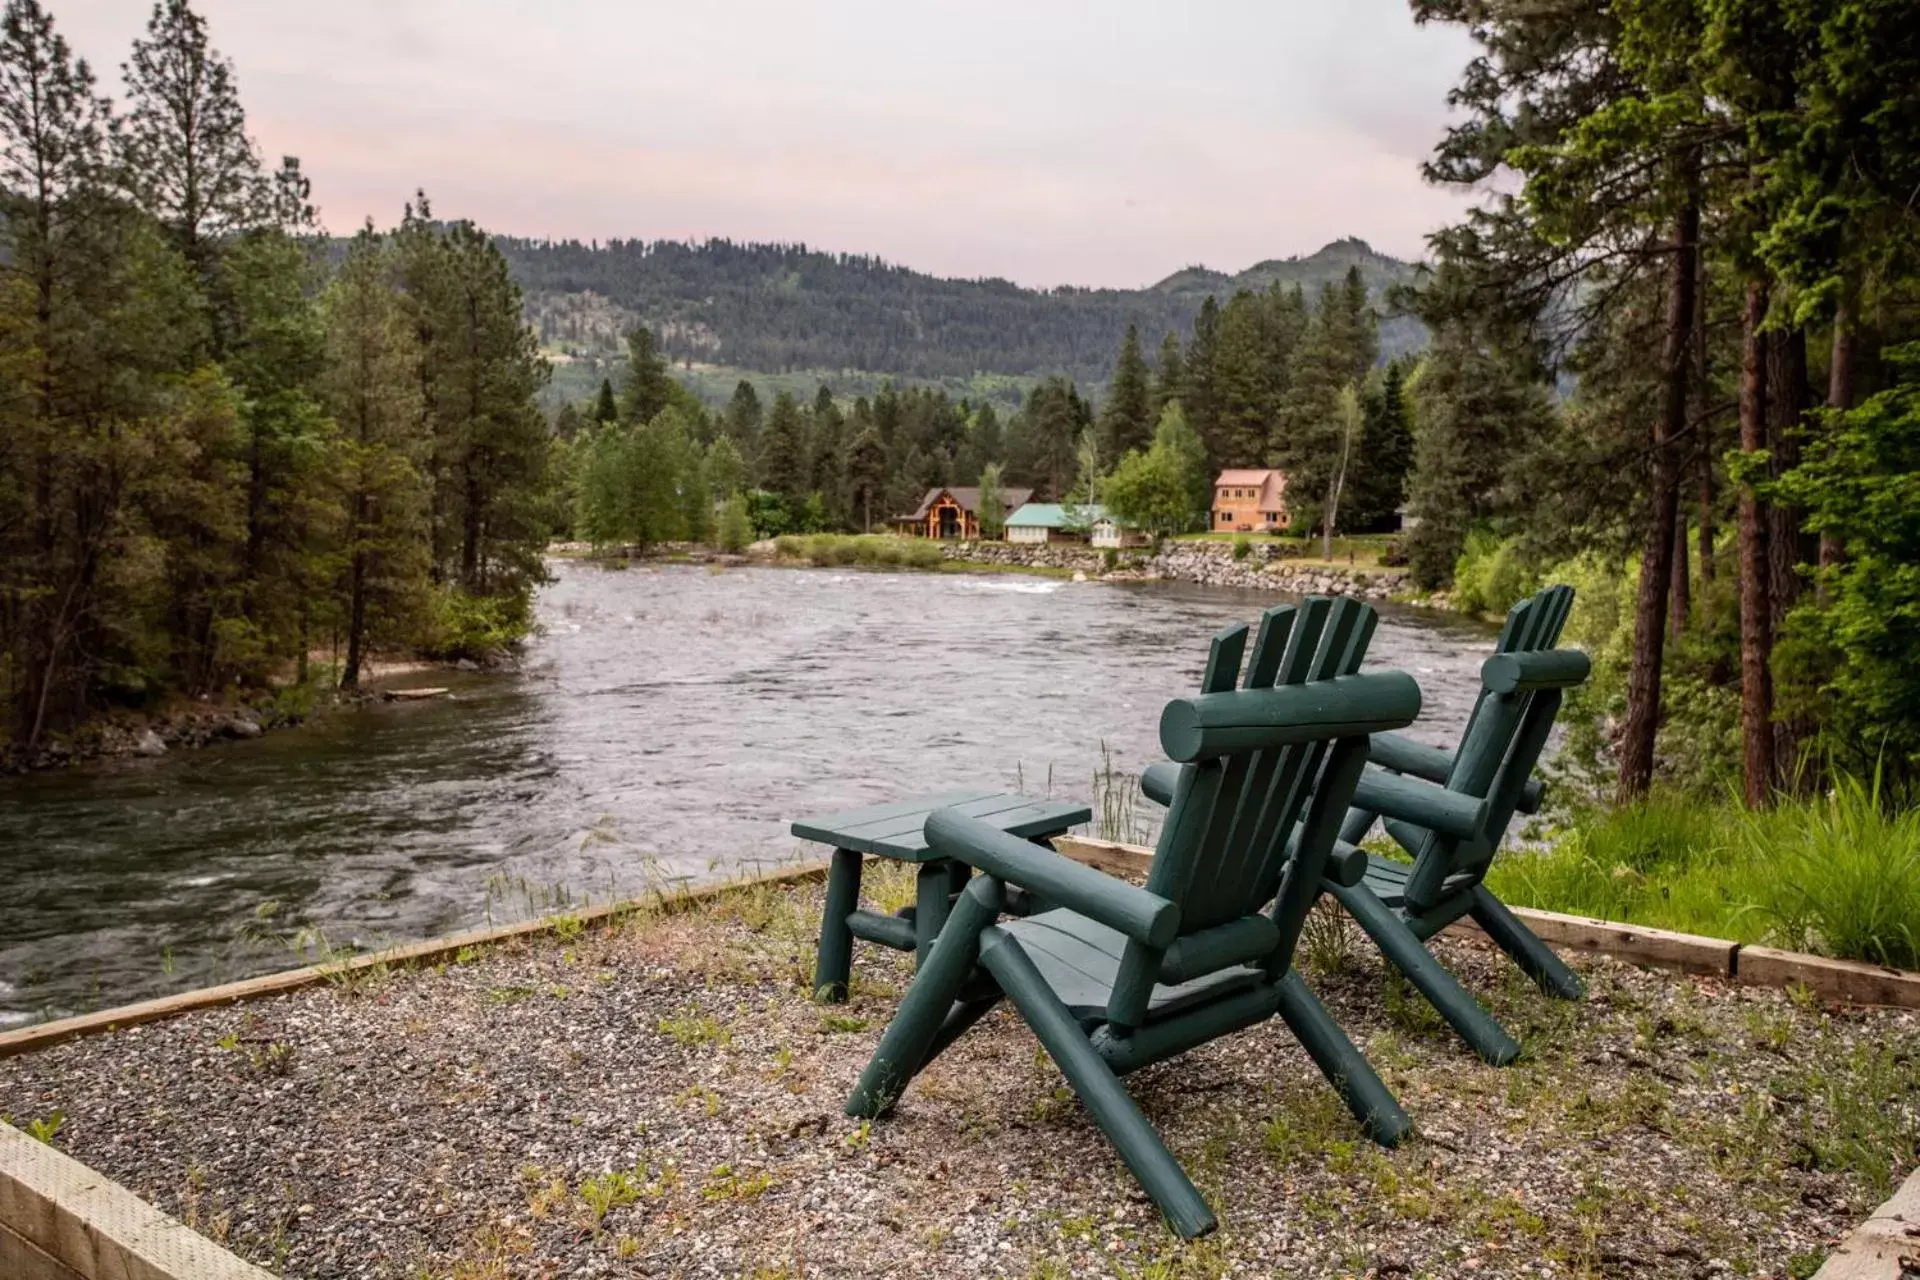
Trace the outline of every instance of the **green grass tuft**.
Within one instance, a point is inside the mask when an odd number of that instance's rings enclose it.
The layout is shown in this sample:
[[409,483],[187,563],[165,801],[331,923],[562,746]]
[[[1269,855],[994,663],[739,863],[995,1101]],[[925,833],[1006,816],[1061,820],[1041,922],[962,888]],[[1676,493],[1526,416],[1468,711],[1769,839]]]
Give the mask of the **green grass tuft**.
[[1580,914],[1911,969],[1920,967],[1920,811],[1889,806],[1876,782],[1842,778],[1826,796],[1782,801],[1769,811],[1749,812],[1737,803],[1706,804],[1693,797],[1663,794],[1611,812],[1585,815],[1550,848],[1537,854],[1514,850],[1495,860],[1488,886],[1509,904]]

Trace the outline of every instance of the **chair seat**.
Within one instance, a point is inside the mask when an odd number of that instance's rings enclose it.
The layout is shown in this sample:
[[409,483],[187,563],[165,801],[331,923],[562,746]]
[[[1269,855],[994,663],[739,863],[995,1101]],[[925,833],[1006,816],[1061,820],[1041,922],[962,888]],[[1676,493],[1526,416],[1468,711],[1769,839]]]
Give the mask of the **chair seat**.
[[1369,854],[1364,880],[1365,885],[1387,906],[1397,908],[1403,905],[1405,900],[1405,887],[1412,869],[1411,865],[1387,859],[1375,854]]
[[[1103,1021],[1127,939],[1123,934],[1067,909],[1056,909],[1021,920],[1003,922],[998,929],[1017,940],[1051,988],[1076,1019],[1089,1025]],[[1148,1022],[1230,993],[1244,990],[1265,980],[1264,972],[1244,966],[1234,966],[1176,985],[1156,985],[1149,1001]]]

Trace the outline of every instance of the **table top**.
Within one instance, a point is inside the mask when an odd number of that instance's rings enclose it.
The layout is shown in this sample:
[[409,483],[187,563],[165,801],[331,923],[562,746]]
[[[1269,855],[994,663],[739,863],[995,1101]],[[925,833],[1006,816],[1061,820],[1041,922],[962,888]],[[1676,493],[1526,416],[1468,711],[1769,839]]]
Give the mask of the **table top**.
[[935,860],[923,836],[924,819],[933,811],[950,807],[1024,840],[1062,834],[1072,827],[1092,820],[1088,806],[1055,800],[1038,800],[1011,793],[978,788],[935,793],[795,821],[790,829],[795,836],[849,850],[915,862]]

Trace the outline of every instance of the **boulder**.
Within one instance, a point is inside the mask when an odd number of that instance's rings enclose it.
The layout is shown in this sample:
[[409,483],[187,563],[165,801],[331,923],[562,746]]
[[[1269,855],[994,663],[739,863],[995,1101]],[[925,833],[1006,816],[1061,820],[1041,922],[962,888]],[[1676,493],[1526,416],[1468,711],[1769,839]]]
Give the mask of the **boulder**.
[[156,757],[165,755],[168,750],[167,744],[155,730],[147,728],[134,740],[131,749],[133,754],[145,757]]

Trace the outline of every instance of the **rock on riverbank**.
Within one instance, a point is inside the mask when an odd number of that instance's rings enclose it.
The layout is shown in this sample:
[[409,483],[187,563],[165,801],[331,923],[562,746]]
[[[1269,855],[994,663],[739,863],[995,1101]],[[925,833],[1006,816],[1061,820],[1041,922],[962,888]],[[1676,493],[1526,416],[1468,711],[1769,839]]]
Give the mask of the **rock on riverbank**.
[[1157,550],[1143,548],[1117,552],[1110,569],[1104,552],[1076,544],[1023,545],[998,542],[950,543],[941,547],[946,560],[1031,568],[1051,568],[1084,573],[1112,580],[1167,580],[1289,594],[1345,595],[1374,602],[1393,598],[1408,589],[1409,576],[1401,570],[1352,568],[1305,563],[1280,556],[1277,544],[1250,541],[1243,557],[1235,558],[1235,544],[1223,542],[1166,542]]

